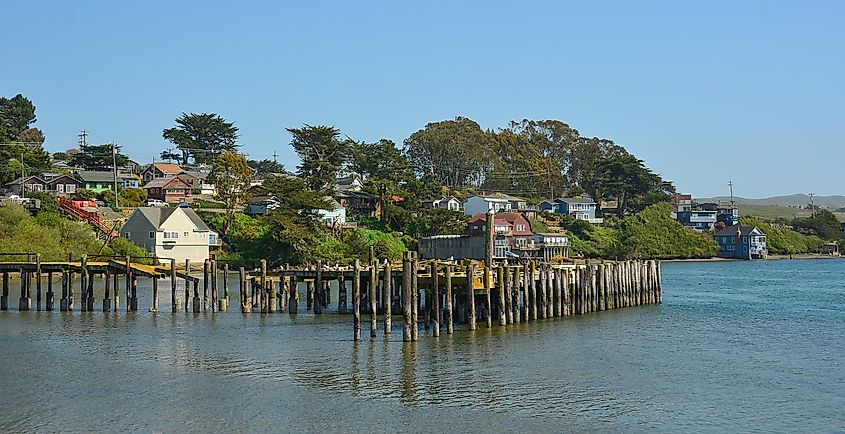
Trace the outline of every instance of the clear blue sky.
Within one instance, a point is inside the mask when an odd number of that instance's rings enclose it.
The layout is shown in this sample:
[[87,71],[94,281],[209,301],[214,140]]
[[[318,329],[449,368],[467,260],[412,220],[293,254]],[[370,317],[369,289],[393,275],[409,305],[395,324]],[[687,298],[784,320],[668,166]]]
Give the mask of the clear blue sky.
[[359,140],[392,139],[398,144],[428,122],[464,115],[477,121],[485,128],[497,128],[522,118],[564,120],[584,134],[615,139],[684,191],[700,196],[727,194],[727,180],[734,179],[738,195],[753,197],[814,191],[819,194],[843,194],[842,180],[845,156],[845,2],[769,2],[590,1],[579,4],[512,2],[289,2],[203,2],[19,1],[4,5],[4,60],[0,75],[0,95],[25,94],[37,105],[38,126],[45,132],[51,152],[76,144],[78,130],[89,129],[91,143],[118,141],[131,156],[145,162],[169,146],[160,135],[181,112],[216,112],[239,125],[243,149],[253,159],[270,158],[275,150],[291,170],[297,161],[283,128],[311,124],[331,124]]

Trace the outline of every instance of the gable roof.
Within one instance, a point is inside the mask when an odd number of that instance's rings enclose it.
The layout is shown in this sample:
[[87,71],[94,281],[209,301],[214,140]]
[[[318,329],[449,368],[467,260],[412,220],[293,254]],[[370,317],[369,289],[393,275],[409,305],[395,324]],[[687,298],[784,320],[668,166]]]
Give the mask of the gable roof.
[[[154,167],[160,171],[165,174],[171,174],[176,175],[182,171],[181,167],[176,164],[170,163],[154,163]],[[149,165],[145,170],[153,168]]]
[[84,182],[114,183],[114,176],[112,172],[102,171],[78,171],[77,176]]
[[37,175],[28,175],[30,176],[22,177],[18,178],[4,185],[19,185],[33,178],[42,184],[46,184],[46,181]]
[[181,211],[190,219],[195,226],[197,230],[201,230],[206,231],[210,230],[203,220],[199,217],[193,209],[177,207],[173,208],[167,207],[139,207],[135,212],[149,221],[154,227],[159,228],[173,213]]
[[755,230],[759,233],[765,235],[765,233],[755,226],[748,226],[739,224],[726,227],[713,235],[718,236],[735,236],[739,227],[742,236],[746,236],[751,235]]
[[[516,222],[519,219],[524,217],[521,213],[515,212],[499,212],[495,213],[494,222],[506,222],[512,224]],[[486,222],[486,213],[477,213],[470,219],[470,223],[479,222]]]
[[190,186],[180,179],[174,176],[162,178],[156,178],[152,180],[143,186],[143,188],[163,188],[169,186],[171,183],[176,182],[180,184],[177,188],[190,189]]

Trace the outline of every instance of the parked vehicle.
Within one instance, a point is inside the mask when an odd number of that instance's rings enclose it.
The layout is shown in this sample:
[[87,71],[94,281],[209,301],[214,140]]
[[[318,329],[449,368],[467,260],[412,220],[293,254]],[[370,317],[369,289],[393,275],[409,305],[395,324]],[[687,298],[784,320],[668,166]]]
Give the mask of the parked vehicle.
[[165,202],[159,199],[148,199],[145,204],[146,206],[151,207],[168,207],[169,205]]

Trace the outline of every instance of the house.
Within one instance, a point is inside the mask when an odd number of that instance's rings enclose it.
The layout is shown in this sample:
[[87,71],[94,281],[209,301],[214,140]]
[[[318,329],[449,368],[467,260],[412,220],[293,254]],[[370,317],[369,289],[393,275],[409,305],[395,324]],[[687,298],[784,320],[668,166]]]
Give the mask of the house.
[[536,257],[548,262],[556,258],[567,258],[569,255],[569,243],[568,236],[563,233],[534,233],[532,241],[533,245],[537,246],[537,253]]
[[182,180],[175,176],[171,176],[166,178],[157,178],[147,183],[143,187],[147,192],[150,199],[158,199],[170,203],[190,203],[192,199],[191,192],[191,188]]
[[675,219],[681,224],[698,232],[712,231],[717,221],[717,211],[691,210],[685,211],[675,211]]
[[[525,248],[529,248],[532,243],[533,234],[531,229],[530,222],[526,219],[522,213],[512,212],[497,212],[494,218],[495,244],[495,257],[506,257],[508,253]],[[473,216],[470,220],[464,232],[465,235],[479,237],[484,237],[486,218],[486,213],[480,213]],[[524,251],[522,256],[532,256]]]
[[25,197],[27,193],[36,192],[43,192],[46,188],[46,181],[38,175],[33,175],[29,176],[23,177],[14,180],[4,185],[5,193],[6,196],[15,195]]
[[335,194],[335,199],[346,211],[347,218],[351,217],[364,216],[373,217],[380,216],[381,212],[381,206],[378,197],[364,192],[348,191]]
[[78,179],[72,176],[64,174],[42,174],[46,183],[44,190],[56,196],[69,196],[75,193],[78,188],[81,188],[82,184]]
[[475,215],[481,213],[485,213],[491,209],[495,212],[506,211],[516,211],[524,208],[528,205],[525,200],[509,195],[502,193],[494,193],[485,195],[476,195],[469,198],[463,204],[464,212],[468,215]]
[[114,173],[107,171],[80,171],[76,173],[76,177],[80,180],[81,186],[79,187],[98,193],[108,190],[114,190]]
[[275,196],[253,196],[249,204],[244,208],[244,213],[253,217],[261,215],[266,215],[279,206],[279,202]]
[[672,204],[675,212],[688,212],[692,210],[692,196],[688,194],[675,194],[671,199]]
[[739,224],[739,211],[736,207],[731,206],[727,207],[720,207],[718,210],[717,221],[725,223],[726,226],[731,226]]
[[545,211],[552,212],[559,214],[572,216],[579,220],[584,220],[596,224],[603,223],[603,218],[596,218],[596,210],[597,204],[592,199],[586,198],[558,198],[551,200],[545,200],[540,203],[540,209]]
[[840,256],[840,248],[839,243],[834,241],[834,242],[827,243],[821,246],[820,253],[824,255],[836,256]]
[[209,229],[199,216],[190,208],[174,207],[141,207],[135,211],[120,230],[120,236],[129,240],[145,248],[149,253],[161,258],[159,262],[168,263],[174,258],[179,265],[187,260],[193,263],[201,263],[210,257],[210,250],[220,245],[217,234]]
[[181,167],[175,164],[169,163],[154,163],[149,165],[144,169],[140,173],[141,178],[144,182],[148,182],[154,179],[175,176],[182,172]]
[[336,183],[335,190],[339,192],[357,192],[362,190],[363,186],[363,182],[360,177],[360,176],[356,174],[352,174],[352,175],[340,178],[337,178]]
[[333,209],[325,210],[318,210],[318,214],[321,221],[329,227],[342,226],[346,224],[346,209],[340,205],[340,203],[328,196],[326,199]]
[[176,176],[184,182],[191,188],[192,192],[208,196],[213,196],[216,192],[215,186],[208,181],[209,171],[188,171],[184,170]]
[[725,228],[715,233],[714,238],[720,247],[718,257],[745,259],[760,258],[764,258],[768,255],[767,242],[767,237],[765,233],[755,226],[748,226],[737,224]]
[[139,176],[131,173],[118,173],[118,183],[125,189],[141,189],[141,181]]
[[453,196],[443,198],[422,200],[421,203],[422,207],[427,209],[440,208],[447,209],[453,211],[461,211],[461,203],[458,199]]

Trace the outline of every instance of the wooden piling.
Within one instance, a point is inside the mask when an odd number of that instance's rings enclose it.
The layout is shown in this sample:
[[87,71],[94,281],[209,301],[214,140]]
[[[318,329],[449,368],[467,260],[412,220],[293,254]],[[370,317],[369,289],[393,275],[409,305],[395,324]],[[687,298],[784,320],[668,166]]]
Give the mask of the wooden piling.
[[338,313],[343,314],[348,313],[348,298],[346,285],[344,273],[341,270],[338,274]]
[[419,341],[419,317],[418,319],[420,302],[419,296],[420,292],[419,285],[419,260],[415,253],[416,252],[411,252],[411,289],[412,305],[411,316],[412,322],[411,333],[412,341]]
[[499,325],[503,326],[507,325],[506,306],[506,286],[505,268],[500,264],[497,268],[496,282],[498,289],[498,307],[497,311],[498,313]]
[[545,319],[547,316],[547,307],[548,303],[547,294],[547,276],[546,271],[544,266],[541,266],[538,271],[539,271],[539,277],[536,303],[538,312],[538,319]]
[[289,284],[290,284],[289,296],[288,307],[288,314],[297,314],[298,312],[299,297],[298,282],[295,276],[291,276]]
[[158,276],[151,277],[152,285],[152,295],[151,306],[149,310],[151,312],[158,312]]
[[224,264],[223,287],[223,296],[220,301],[218,309],[220,312],[224,312],[228,310],[229,301],[228,282],[229,276],[230,276],[228,264]]
[[41,271],[41,254],[36,254],[36,270],[35,274],[36,284],[36,311],[41,311],[42,292]]
[[412,324],[412,314],[413,298],[411,292],[411,266],[410,253],[406,251],[403,255],[403,271],[402,290],[403,314],[403,342],[408,342],[412,341],[412,334],[411,330]]
[[361,298],[360,283],[360,261],[356,258],[353,263],[352,287],[353,295],[353,337],[354,341],[361,341],[361,329],[360,306]]
[[383,294],[384,298],[383,302],[384,306],[384,332],[386,336],[392,333],[392,269],[389,261],[385,261],[384,270]]
[[0,295],[0,311],[8,311],[9,286],[9,278],[8,273],[4,271],[2,274],[2,295]]
[[442,320],[441,311],[442,301],[441,299],[439,279],[439,269],[437,259],[433,259],[431,266],[432,285],[431,297],[434,311],[432,328],[434,337],[439,337],[440,333],[440,328]]
[[469,320],[470,330],[476,330],[477,326],[476,321],[477,320],[475,302],[475,297],[473,285],[473,279],[475,268],[475,264],[471,261],[467,261],[465,266],[466,274],[467,302],[469,309]]
[[512,294],[513,323],[520,324],[524,316],[525,308],[522,304],[525,287],[527,280],[526,272],[527,268],[526,266],[514,267]]
[[485,293],[486,313],[485,317],[486,323],[487,328],[492,328],[492,305],[491,301],[492,279],[492,266],[484,266],[484,272],[483,281]]
[[109,312],[111,309],[111,294],[110,296],[111,288],[111,280],[110,275],[107,270],[104,275],[104,297],[102,303],[103,312]]
[[370,304],[370,337],[376,337],[377,329],[377,297],[378,275],[378,266],[377,261],[374,257],[370,264],[370,271],[369,294],[368,296]]
[[446,301],[445,305],[444,318],[447,328],[447,334],[453,334],[454,326],[453,309],[454,311],[454,300],[452,284],[452,265],[446,265],[445,270],[446,296]]
[[317,263],[316,274],[316,278],[314,284],[314,290],[313,311],[315,315],[322,314],[323,308],[323,298],[322,294],[323,290],[323,278],[322,274],[323,270],[323,266],[322,261],[318,260]]
[[210,278],[210,271],[209,260],[205,259],[203,263],[203,282],[202,305],[202,312],[208,311],[208,304],[209,302],[208,297]]
[[246,313],[251,312],[251,303],[249,299],[247,294],[246,287],[245,268],[240,266],[238,271],[239,293],[239,300],[241,307],[241,312]]
[[48,271],[47,276],[47,289],[45,303],[45,311],[52,312],[54,305],[53,279],[53,273]]

